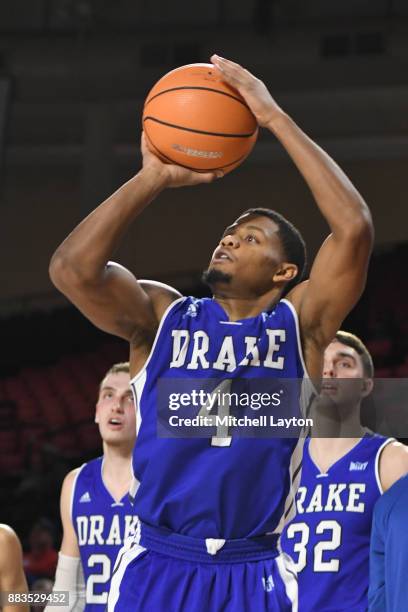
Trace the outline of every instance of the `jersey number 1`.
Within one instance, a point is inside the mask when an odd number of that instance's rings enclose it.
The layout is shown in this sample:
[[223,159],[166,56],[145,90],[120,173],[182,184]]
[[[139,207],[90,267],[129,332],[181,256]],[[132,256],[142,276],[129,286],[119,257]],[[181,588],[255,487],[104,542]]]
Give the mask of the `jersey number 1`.
[[208,401],[202,406],[198,414],[198,416],[208,417],[216,427],[216,436],[212,436],[211,441],[211,446],[226,447],[230,446],[232,442],[232,437],[228,435],[228,425],[220,424],[218,420],[224,417],[228,420],[230,413],[230,404],[226,396],[230,395],[232,380],[230,379],[225,379],[216,387],[211,391],[211,396],[216,398],[218,409],[217,415],[208,414],[215,404],[216,403]]

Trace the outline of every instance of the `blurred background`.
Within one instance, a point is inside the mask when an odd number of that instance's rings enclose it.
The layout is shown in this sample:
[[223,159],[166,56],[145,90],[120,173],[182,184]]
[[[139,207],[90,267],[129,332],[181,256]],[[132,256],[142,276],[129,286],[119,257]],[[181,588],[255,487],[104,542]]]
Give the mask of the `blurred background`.
[[[188,63],[208,61],[213,51],[239,62],[263,79],[284,109],[340,163],[369,203],[376,227],[376,243],[365,294],[343,327],[360,335],[372,352],[378,377],[408,377],[408,212],[407,208],[408,138],[408,0],[176,0],[2,0],[0,7],[0,189],[2,278],[0,288],[0,519],[16,528],[28,551],[39,543],[58,549],[60,534],[58,504],[60,484],[67,470],[100,453],[99,435],[92,419],[98,383],[113,362],[127,358],[127,345],[96,330],[52,288],[47,271],[50,255],[71,229],[94,207],[140,168],[140,122],[143,100],[154,82],[170,69]],[[329,229],[318,213],[307,189],[282,148],[269,133],[262,133],[252,154],[242,167],[215,184],[163,193],[131,229],[116,259],[140,276],[169,282],[185,293],[204,294],[199,278],[225,225],[250,205],[273,207],[294,222],[305,236],[311,260]]]

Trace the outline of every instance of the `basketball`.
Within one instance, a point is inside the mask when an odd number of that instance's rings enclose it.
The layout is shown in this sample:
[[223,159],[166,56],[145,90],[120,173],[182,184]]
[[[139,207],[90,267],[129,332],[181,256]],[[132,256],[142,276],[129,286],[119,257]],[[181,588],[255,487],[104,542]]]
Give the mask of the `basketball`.
[[174,163],[199,172],[221,170],[226,174],[241,164],[251,151],[256,141],[258,133],[257,122],[241,95],[234,88],[223,82],[219,71],[211,64],[192,64],[176,68],[165,75],[153,86],[146,99],[143,112],[143,127],[149,148],[165,162]]

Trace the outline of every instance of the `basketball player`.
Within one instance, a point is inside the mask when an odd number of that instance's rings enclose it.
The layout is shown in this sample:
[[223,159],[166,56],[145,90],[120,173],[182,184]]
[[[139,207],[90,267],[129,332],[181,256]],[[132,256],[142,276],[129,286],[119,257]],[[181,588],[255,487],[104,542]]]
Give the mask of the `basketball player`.
[[7,593],[19,593],[28,594],[28,587],[23,568],[22,550],[20,542],[15,532],[8,525],[0,524],[0,592],[2,596],[0,603],[0,609],[4,612],[29,612],[29,605],[17,605],[13,603],[9,605],[5,605],[5,597],[7,597]]
[[[182,298],[177,291],[155,287],[142,289],[131,272],[109,261],[131,223],[164,189],[213,181],[220,173],[196,173],[186,168],[161,162],[142,142],[143,169],[88,216],[56,250],[49,269],[54,284],[99,328],[129,340],[132,384],[136,399],[140,426],[133,464],[136,477],[141,483],[135,499],[135,510],[141,520],[135,544],[119,555],[112,579],[108,610],[149,610],[184,611],[297,610],[297,581],[277,547],[281,520],[290,501],[291,485],[296,486],[301,445],[295,438],[233,439],[229,437],[169,439],[156,435],[156,417],[164,402],[156,404],[161,380],[179,389],[183,380],[213,379],[213,389],[228,388],[240,378],[320,378],[324,350],[364,288],[373,235],[371,218],[366,203],[334,161],[303,133],[274,100],[263,83],[235,63],[213,56],[212,60],[224,80],[239,90],[259,122],[279,139],[303,175],[332,231],[318,252],[308,281],[300,282],[305,266],[305,245],[298,231],[283,217],[270,209],[250,209],[225,229],[204,276],[213,291],[214,299]],[[158,236],[152,236],[152,249],[159,248]]]
[[[125,539],[133,533],[137,519],[128,496],[132,477],[131,460],[136,437],[136,424],[134,403],[130,386],[129,363],[119,363],[112,366],[101,382],[95,416],[103,443],[103,456],[93,460],[70,472],[65,478],[61,493],[61,518],[63,526],[63,536],[56,575],[54,591],[70,591],[70,610],[96,612],[105,610],[108,596],[111,575],[117,554]],[[58,607],[47,606],[47,612],[58,611]]]
[[395,483],[381,498],[376,504],[374,512],[370,551],[370,581],[368,597],[369,601],[368,612],[398,612],[407,609],[408,593],[408,533],[407,529],[408,515],[408,474]]
[[408,449],[398,442],[367,432],[360,423],[360,402],[372,391],[374,370],[370,354],[360,339],[349,333],[340,330],[325,351],[322,388],[314,420],[319,429],[320,417],[335,422],[335,438],[315,437],[321,432],[313,430],[311,439],[306,440],[303,451],[302,476],[296,499],[297,515],[285,529],[281,541],[282,549],[293,558],[298,574],[299,612],[338,610],[366,611],[369,575],[369,549],[373,507],[380,495],[404,474],[408,472]]

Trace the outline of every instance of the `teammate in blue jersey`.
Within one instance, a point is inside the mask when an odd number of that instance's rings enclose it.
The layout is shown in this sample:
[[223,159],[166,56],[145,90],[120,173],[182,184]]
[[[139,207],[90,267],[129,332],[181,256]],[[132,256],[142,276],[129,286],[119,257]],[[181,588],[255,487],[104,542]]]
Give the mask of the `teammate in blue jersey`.
[[[297,515],[284,530],[281,541],[282,549],[293,558],[298,575],[299,601],[299,612],[338,612],[342,611],[361,612],[367,610],[367,598],[369,575],[369,545],[374,504],[383,492],[408,471],[408,449],[392,439],[370,433],[363,428],[360,421],[360,402],[372,391],[374,370],[370,354],[361,340],[352,334],[340,330],[325,351],[321,393],[314,416],[315,428],[304,446],[301,481],[296,498]],[[318,437],[329,422],[333,430],[333,438]]]
[[[118,552],[125,540],[135,533],[137,518],[129,499],[129,491],[132,479],[132,452],[136,437],[136,422],[134,402],[130,386],[129,363],[118,363],[111,367],[101,382],[95,416],[103,443],[103,456],[95,459],[70,472],[65,478],[61,493],[61,518],[63,526],[63,536],[56,574],[54,591],[70,591],[70,611],[102,612],[106,608],[111,576]],[[47,612],[55,611],[53,606],[47,606]]]
[[370,581],[368,597],[369,601],[368,612],[400,612],[407,609],[408,595],[408,532],[407,528],[408,516],[408,474],[395,483],[376,504],[374,512],[370,551]]
[[[182,298],[177,291],[153,285],[143,288],[130,271],[109,261],[129,225],[165,188],[208,183],[223,174],[218,171],[200,174],[185,167],[162,163],[147,147],[142,137],[143,169],[87,217],[56,250],[49,269],[54,284],[99,328],[129,340],[132,383],[137,402],[139,431],[133,470],[141,484],[135,498],[135,510],[141,519],[135,543],[118,554],[107,609],[118,611],[156,610],[170,612],[188,611],[297,610],[297,585],[288,557],[279,553],[277,542],[284,516],[290,506],[299,475],[301,445],[296,439],[280,437],[245,438],[228,431],[212,438],[168,439],[157,434],[157,414],[165,408],[160,393],[179,390],[183,380],[214,390],[227,390],[249,378],[253,387],[257,380],[321,378],[323,352],[363,290],[373,237],[371,216],[363,199],[334,161],[303,133],[274,100],[264,84],[239,65],[214,55],[213,86],[221,78],[240,91],[259,124],[272,132],[288,152],[308,185],[319,209],[331,230],[312,266],[309,279],[301,283],[305,265],[305,245],[298,231],[283,217],[270,209],[250,208],[225,229],[204,275],[213,292],[213,299]],[[178,240],[176,220],[162,229]],[[152,249],[161,248],[157,231],[152,238]],[[192,228],[192,235],[184,238],[192,245],[197,228]],[[218,406],[227,412],[228,403]]]

